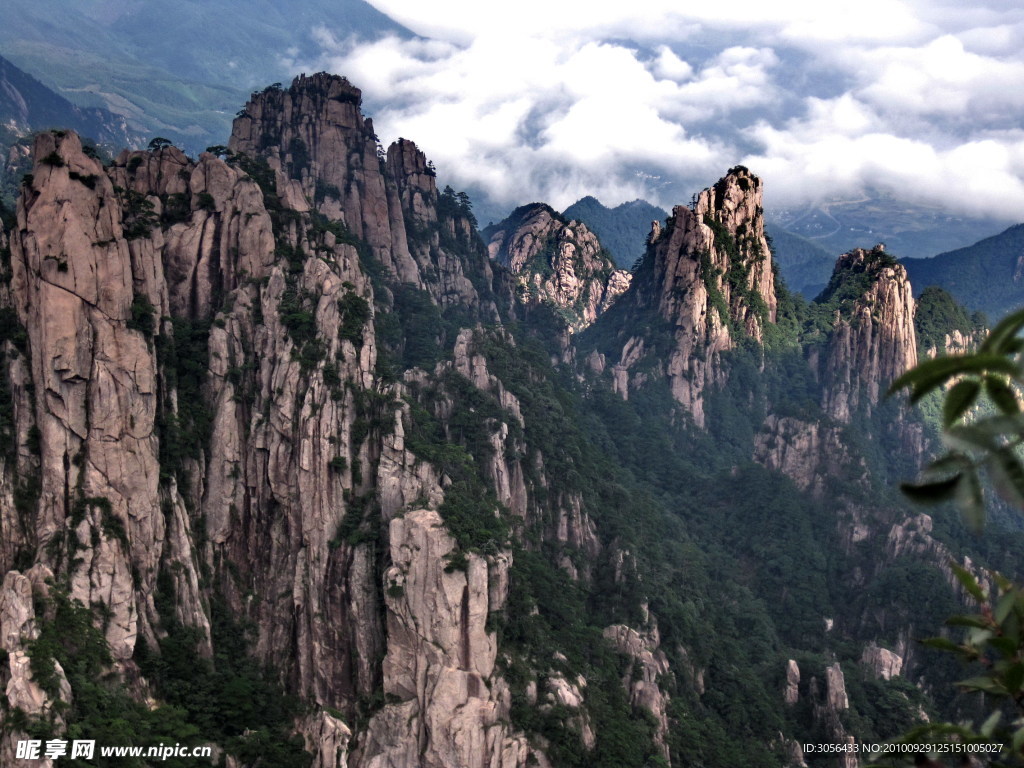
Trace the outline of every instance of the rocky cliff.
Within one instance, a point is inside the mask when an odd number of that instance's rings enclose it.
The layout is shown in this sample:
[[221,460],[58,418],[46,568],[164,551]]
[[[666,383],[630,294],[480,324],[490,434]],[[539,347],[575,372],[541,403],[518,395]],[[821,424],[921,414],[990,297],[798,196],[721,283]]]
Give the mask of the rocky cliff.
[[[23,722],[43,721],[61,733],[61,713],[78,695],[62,677],[59,642],[51,659],[60,687],[36,685],[24,657],[38,634],[30,606],[46,599],[46,576],[70,602],[97,610],[110,662],[136,695],[186,706],[167,685],[169,659],[194,653],[193,670],[221,661],[222,622],[242,621],[253,628],[249,650],[278,684],[310,707],[293,725],[320,766],[517,766],[546,761],[543,745],[510,723],[512,692],[499,667],[495,618],[504,613],[513,559],[506,515],[551,541],[571,578],[585,578],[601,545],[578,491],[554,489],[542,451],[526,446],[521,404],[491,372],[471,328],[461,329],[444,313],[449,306],[470,323],[511,311],[511,294],[492,270],[465,198],[436,188],[434,169],[410,141],[400,141],[379,155],[371,124],[358,113],[359,93],[341,78],[319,75],[256,94],[236,123],[230,146],[193,160],[172,146],[122,154],[107,168],[84,152],[74,132],[46,132],[35,141],[33,170],[21,193],[3,290],[4,428],[11,440],[0,467],[3,593],[8,698],[18,714],[3,748],[7,754]],[[495,523],[485,543],[452,521],[465,504]],[[639,701],[624,716],[642,719],[647,700]],[[580,746],[595,749],[593,732]]]
[[822,373],[825,391],[823,406],[828,414],[840,422],[848,422],[859,407],[870,409],[885,393],[890,383],[917,363],[917,343],[914,322],[915,304],[905,269],[886,253],[883,246],[876,246],[872,251],[857,249],[838,258],[831,284],[822,298],[827,302],[855,282],[859,293],[849,307],[837,312],[828,345],[822,359]]
[[234,122],[228,148],[232,153],[265,160],[273,172],[275,193],[287,209],[302,212],[314,210],[331,220],[338,221],[369,247],[371,253],[402,282],[427,289],[441,305],[475,306],[482,301],[492,320],[498,311],[489,297],[490,265],[475,233],[475,221],[465,198],[459,198],[450,189],[439,195],[436,185],[436,173],[413,142],[401,138],[384,151],[370,121],[360,113],[361,92],[345,79],[323,73],[297,78],[288,90],[275,86],[254,94]]
[[[728,375],[720,362],[721,353],[734,347],[741,338],[763,339],[766,324],[775,322],[777,303],[771,253],[764,232],[761,180],[742,167],[734,168],[712,187],[697,195],[692,207],[676,206],[664,229],[656,223],[649,238],[648,252],[634,279],[636,288],[621,299],[621,317],[629,317],[598,367],[610,366],[617,390],[624,396],[653,377],[666,378],[673,397],[700,427],[705,425],[704,393],[708,386],[722,384]],[[647,328],[643,335],[633,335],[637,327]]]
[[[905,676],[915,672],[898,642],[927,600],[904,592],[886,570],[959,554],[908,532],[903,508],[865,512],[853,503],[882,487],[876,445],[885,381],[914,351],[911,301],[899,269],[867,254],[843,257],[837,307],[795,308],[776,287],[762,221],[760,180],[739,167],[655,229],[634,283],[604,312],[614,276],[587,230],[536,207],[497,242],[508,256],[492,261],[475,228],[468,197],[436,186],[436,169],[409,140],[379,147],[354,86],[323,73],[254,95],[236,121],[230,143],[192,159],[170,145],[121,154],[105,167],[68,131],[39,135],[11,234],[0,236],[0,602],[2,761],[25,733],[104,732],[112,711],[138,741],[170,735],[211,740],[239,767],[266,763],[361,768],[775,764],[791,753],[797,727],[782,718],[778,673],[787,659],[811,657],[816,670],[861,661],[889,686],[897,665],[878,649],[898,647]],[[565,353],[564,326],[506,322],[527,316],[512,287],[525,276],[548,299],[597,318]],[[853,684],[839,707],[841,671],[826,678],[832,714],[859,706]],[[880,616],[862,601],[884,588],[905,601]],[[784,694],[799,709],[802,678],[795,674]],[[526,266],[549,257],[550,276]]]
[[517,209],[505,220],[486,229],[483,234],[487,240],[490,258],[506,266],[517,279],[517,290],[524,303],[548,303],[562,315],[571,329],[577,331],[593,323],[630,285],[632,275],[626,270],[616,269],[611,257],[605,252],[597,238],[582,222],[566,220],[547,205],[532,204]]

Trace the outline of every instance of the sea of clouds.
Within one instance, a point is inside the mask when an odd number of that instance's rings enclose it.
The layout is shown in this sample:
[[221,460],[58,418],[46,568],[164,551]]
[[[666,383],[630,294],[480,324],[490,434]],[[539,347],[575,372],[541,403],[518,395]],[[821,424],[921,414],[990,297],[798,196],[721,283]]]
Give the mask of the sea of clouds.
[[716,180],[729,167],[741,162],[766,179],[772,206],[787,207],[872,192],[894,193],[911,202],[943,206],[966,215],[1024,221],[1024,9],[1012,0],[983,0],[969,8],[947,0],[867,0],[688,3],[671,0],[596,3],[579,0],[521,0],[500,5],[459,0],[372,0],[372,4],[415,34],[367,41],[340,39],[324,26],[312,31],[322,52],[315,61],[286,61],[293,71],[329,70],[343,73],[363,90],[366,106],[384,143],[400,136],[414,139],[455,186],[482,191],[497,206],[541,199],[561,208],[590,193],[609,205],[640,197],[665,206],[687,202],[692,192]]

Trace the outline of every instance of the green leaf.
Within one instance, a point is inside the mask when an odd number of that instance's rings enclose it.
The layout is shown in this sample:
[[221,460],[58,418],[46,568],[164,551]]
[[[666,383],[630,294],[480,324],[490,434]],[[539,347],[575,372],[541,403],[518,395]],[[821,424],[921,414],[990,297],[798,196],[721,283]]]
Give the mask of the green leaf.
[[1014,733],[1012,740],[1012,751],[1017,754],[1024,746],[1024,728],[1019,728]]
[[954,497],[957,487],[960,482],[962,475],[958,474],[946,480],[916,485],[908,483],[901,484],[901,491],[913,501],[924,504],[937,504],[950,499]]
[[985,380],[985,386],[987,393],[994,403],[1004,414],[1011,415],[1017,415],[1020,411],[1020,404],[1016,393],[1012,387],[1004,380],[998,377],[987,377]]
[[985,464],[991,476],[997,492],[1009,503],[1024,510],[1024,469],[1016,453],[1011,448],[1001,448],[992,454]]
[[946,455],[934,461],[927,467],[926,472],[929,476],[945,476],[953,472],[960,472],[972,467],[972,463],[970,459],[962,453],[956,452],[951,452]]
[[985,721],[980,728],[980,732],[984,737],[989,738],[991,737],[1002,716],[1002,712],[996,711],[991,714]]
[[940,637],[933,637],[924,639],[920,641],[921,645],[942,651],[956,653],[962,650],[961,646],[946,638]]
[[957,682],[956,685],[965,689],[976,690],[999,695],[1006,695],[1007,691],[1003,685],[989,676],[981,676]]
[[951,626],[962,626],[976,628],[987,629],[990,625],[983,617],[977,616],[957,615],[959,616],[952,616],[945,620],[945,624]]
[[994,619],[1000,625],[1004,623],[1014,607],[1016,600],[1016,595],[1012,592],[1008,592],[1001,597],[994,612]]
[[930,392],[942,386],[954,377],[965,374],[1001,373],[1015,377],[1020,375],[1020,368],[1008,358],[1000,354],[975,354],[943,357],[921,363],[895,380],[888,391],[890,395],[903,389],[911,389],[910,402],[915,403]]
[[961,510],[965,522],[972,531],[979,533],[984,529],[985,512],[983,492],[976,472],[971,471],[963,473],[961,482],[956,486],[956,501]]
[[1008,316],[998,323],[990,332],[979,348],[979,353],[1005,353],[1012,348],[1016,336],[1024,326],[1024,310],[1020,310]]
[[1015,591],[1013,582],[1012,582],[1003,575],[997,571],[992,571],[991,576],[1001,592],[1004,594],[1011,591]]
[[954,385],[947,394],[943,406],[943,420],[944,426],[949,427],[973,406],[981,391],[981,384],[975,379],[965,379]]
[[1005,686],[1012,695],[1019,691],[1024,680],[1024,664],[1018,663],[1012,666],[1006,673],[1004,682]]
[[1011,658],[1016,655],[1018,648],[1018,642],[1012,639],[1005,637],[993,637],[988,644],[1001,653],[1004,657]]
[[[953,572],[958,581],[962,584],[966,591],[979,602],[984,602],[986,598],[982,589],[975,577],[967,570],[955,562],[950,561],[950,565]],[[986,623],[979,626],[988,626]]]

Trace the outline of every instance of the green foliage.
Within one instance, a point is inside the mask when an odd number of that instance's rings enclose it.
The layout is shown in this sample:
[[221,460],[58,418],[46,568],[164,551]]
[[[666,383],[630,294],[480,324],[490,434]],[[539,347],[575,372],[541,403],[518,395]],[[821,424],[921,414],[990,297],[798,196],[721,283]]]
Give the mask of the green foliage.
[[[133,190],[115,186],[114,190],[118,197],[122,207],[122,231],[125,239],[129,240],[150,237],[153,227],[158,225],[159,219],[155,212],[155,204],[145,196]],[[141,162],[141,158],[136,157],[132,159]],[[131,161],[128,168],[131,170]]]
[[188,221],[191,214],[191,204],[188,195],[183,193],[173,193],[168,195],[163,202],[160,221],[162,226],[166,228],[176,223]]
[[564,218],[582,221],[600,240],[620,268],[629,268],[632,263],[643,256],[647,237],[650,232],[652,221],[664,221],[668,215],[666,211],[641,200],[624,203],[613,208],[608,208],[592,197],[585,197],[563,211]]
[[[1017,508],[1024,508],[1024,465],[1021,461],[1021,447],[1024,443],[1024,417],[1021,413],[1019,388],[1024,380],[1021,358],[1024,342],[1019,335],[1024,327],[1024,310],[1007,317],[994,328],[974,353],[939,358],[925,361],[896,380],[890,392],[908,390],[912,404],[946,387],[943,406],[943,421],[949,451],[926,467],[921,484],[904,484],[904,492],[918,502],[933,504],[955,499],[973,528],[980,529],[985,517],[985,479],[990,480],[1000,494]],[[973,409],[980,403],[985,407],[972,419]]]
[[[769,254],[762,253],[760,244],[750,233],[740,232],[734,237],[727,227],[719,222],[710,214],[705,214],[704,223],[713,231],[716,250],[727,256],[729,266],[724,276],[730,288],[730,295],[741,300],[746,306],[750,307],[763,323],[767,320],[768,314],[767,306],[756,287],[750,285],[751,266],[764,260]],[[733,325],[729,311],[721,317],[724,323]],[[705,267],[702,260],[702,276],[707,286],[708,280],[705,274]],[[718,294],[720,302],[724,304],[724,299]]]
[[195,197],[195,205],[197,209],[212,211],[215,211],[216,205],[214,198],[209,192],[199,192]]
[[1017,224],[994,236],[983,239],[970,246],[940,254],[932,258],[915,258],[902,260],[914,286],[940,286],[950,292],[957,301],[974,310],[980,310],[996,321],[1024,304],[1024,294],[1020,281],[1012,278],[1016,274],[1018,257],[1024,247],[1024,224]]
[[[72,702],[60,702],[55,707],[67,724],[66,739],[95,739],[97,744],[149,746],[161,743],[202,744],[209,738],[208,734],[195,727],[182,708],[162,705],[152,709],[132,699],[123,682],[112,669],[112,658],[93,611],[69,597],[64,587],[52,586],[38,637],[28,645],[33,677],[53,699],[59,695],[59,680],[54,661],[63,669],[74,694]],[[141,758],[101,758],[97,750],[96,759],[87,765],[102,768],[143,768],[147,763]],[[163,763],[171,768],[208,764],[191,759],[170,759]],[[72,768],[87,768],[84,759],[60,761]],[[43,733],[53,733],[53,723],[35,722],[35,728],[43,727]]]
[[69,178],[73,180],[78,181],[88,188],[91,189],[95,189],[95,185],[99,178],[96,174],[87,174],[83,175],[71,170],[69,173]]
[[956,330],[967,336],[983,330],[985,325],[984,316],[969,317],[966,310],[946,291],[936,286],[928,286],[917,300],[914,320],[919,349],[923,351],[929,349],[943,351],[946,336]]
[[159,653],[153,652],[141,638],[136,647],[136,661],[161,698],[182,713],[184,721],[205,739],[215,741],[248,766],[261,764],[292,768],[307,768],[312,757],[303,750],[302,739],[292,736],[292,720],[298,712],[297,702],[285,696],[271,678],[251,659],[249,646],[253,628],[235,620],[225,606],[215,600],[211,605],[211,635],[214,651],[212,660],[199,654],[199,630],[181,625],[173,616],[173,585],[165,573],[155,599],[168,634],[159,641]]
[[48,165],[52,167],[64,167],[65,163],[62,157],[55,151],[51,151],[48,155],[44,156],[39,162],[45,165]]
[[[418,457],[433,464],[452,482],[445,490],[445,499],[439,511],[449,531],[462,549],[494,553],[507,542],[509,530],[505,515],[493,493],[483,479],[486,464],[493,454],[490,438],[502,422],[514,424],[514,419],[504,411],[493,396],[478,389],[462,376],[452,373],[443,378],[441,386],[418,391],[416,400],[409,401],[411,422],[406,434],[406,445]],[[453,406],[446,425],[433,412],[449,397]]]
[[368,302],[363,298],[350,290],[337,301],[340,318],[339,339],[351,341],[357,350],[361,349],[364,342],[363,335],[365,327],[372,317],[372,313]]
[[945,635],[922,641],[926,646],[952,654],[975,669],[977,674],[956,684],[962,691],[984,693],[986,704],[984,715],[973,722],[945,723],[928,723],[909,731],[900,741],[915,744],[957,742],[961,744],[1000,745],[998,765],[1024,765],[1024,589],[995,572],[988,572],[988,584],[984,585],[969,571],[951,562],[952,568],[967,597],[978,606],[978,613],[952,616],[945,623],[958,633],[963,632],[959,642]]
[[444,189],[439,195],[437,205],[438,220],[461,218],[466,219],[474,230],[477,226],[477,220],[472,211],[472,205],[467,193],[463,191],[456,193],[452,187],[446,185]]
[[135,293],[130,309],[130,317],[127,322],[127,328],[139,331],[147,338],[152,338],[156,327],[156,310],[145,294]]
[[[212,428],[212,414],[203,397],[203,391],[208,373],[208,344],[210,325],[205,321],[192,321],[186,318],[175,318],[171,325],[172,333],[157,336],[155,346],[162,377],[161,398],[157,416],[157,426],[159,438],[161,478],[165,481],[175,477],[182,486],[187,486],[187,466],[190,461],[201,457],[208,443]],[[176,392],[176,408],[172,405],[171,392]]]

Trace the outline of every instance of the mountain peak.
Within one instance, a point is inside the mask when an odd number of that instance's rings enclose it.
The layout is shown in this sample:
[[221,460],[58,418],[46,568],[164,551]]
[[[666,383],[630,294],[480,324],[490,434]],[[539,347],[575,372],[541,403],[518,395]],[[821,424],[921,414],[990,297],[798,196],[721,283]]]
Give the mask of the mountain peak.
[[546,303],[555,307],[572,329],[578,330],[589,325],[617,299],[629,286],[632,276],[624,270],[618,270],[596,236],[583,222],[568,220],[545,203],[532,203],[515,209],[504,221],[488,227],[485,232],[490,257],[508,268],[516,277],[520,296],[527,304]]
[[[646,257],[635,273],[634,286],[621,300],[616,320],[627,320],[631,330],[621,329],[617,339],[626,343],[608,352],[619,359],[614,368],[615,388],[624,396],[648,380],[652,368],[666,376],[673,398],[682,405],[700,427],[705,425],[703,394],[709,384],[724,382],[726,374],[719,361],[720,353],[732,348],[742,334],[762,341],[765,324],[775,321],[777,303],[770,251],[763,232],[762,182],[745,168],[735,167],[711,187],[697,194],[691,206],[675,206],[664,227],[651,227]],[[654,327],[671,327],[671,336],[655,334]]]

